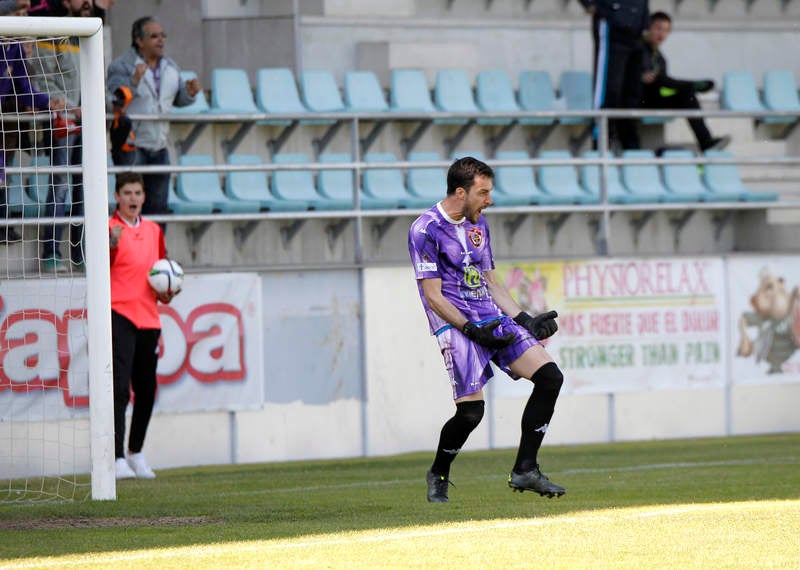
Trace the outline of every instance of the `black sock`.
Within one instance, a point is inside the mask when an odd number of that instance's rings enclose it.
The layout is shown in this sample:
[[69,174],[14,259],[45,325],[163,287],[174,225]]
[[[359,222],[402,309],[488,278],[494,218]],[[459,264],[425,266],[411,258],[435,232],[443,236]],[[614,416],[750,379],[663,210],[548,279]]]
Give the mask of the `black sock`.
[[463,402],[456,404],[456,414],[444,424],[440,434],[440,438],[435,458],[431,468],[432,473],[449,478],[450,466],[472,431],[477,427],[483,417],[485,404],[483,400]]
[[543,439],[554,411],[554,407],[563,381],[563,376],[555,363],[550,362],[544,365],[535,372],[531,379],[534,383],[534,388],[522,415],[521,426],[522,432],[517,456],[513,471],[522,473],[530,470],[537,466],[537,455]]

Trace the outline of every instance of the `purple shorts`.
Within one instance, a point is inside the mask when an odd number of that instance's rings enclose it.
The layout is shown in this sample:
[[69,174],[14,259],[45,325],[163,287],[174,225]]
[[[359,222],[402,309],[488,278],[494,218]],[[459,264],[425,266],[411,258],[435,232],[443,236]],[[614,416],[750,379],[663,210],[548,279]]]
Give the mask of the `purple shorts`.
[[437,338],[453,390],[454,400],[480,391],[492,377],[493,372],[489,362],[493,362],[513,379],[519,379],[507,367],[531,347],[540,344],[527,330],[506,315],[500,317],[501,323],[494,331],[494,336],[502,336],[510,332],[517,334],[517,340],[507,347],[500,349],[492,349],[484,347],[470,340],[460,331],[450,326],[437,334]]

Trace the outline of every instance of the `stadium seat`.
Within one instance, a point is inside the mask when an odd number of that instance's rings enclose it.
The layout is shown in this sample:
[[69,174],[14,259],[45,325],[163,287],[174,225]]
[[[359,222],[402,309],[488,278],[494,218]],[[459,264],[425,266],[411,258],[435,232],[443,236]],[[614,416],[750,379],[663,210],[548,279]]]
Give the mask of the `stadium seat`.
[[[298,89],[292,71],[287,68],[262,68],[257,71],[256,78],[256,104],[265,113],[302,115],[308,112],[300,99]],[[291,120],[266,120],[264,124],[281,125],[289,125]]]
[[[546,205],[560,203],[543,193],[536,183],[532,166],[496,166],[495,171],[495,188],[492,194],[492,200],[498,206],[515,206],[537,204]],[[531,157],[524,151],[501,151],[495,156],[499,160],[527,160]],[[474,157],[481,159],[480,155]]]
[[[109,215],[113,214],[114,210],[116,209],[115,190],[116,175],[109,172],[107,177],[108,191],[108,207]],[[107,156],[107,167],[111,167],[114,166],[110,153]]]
[[425,75],[423,71],[418,69],[394,69],[391,74],[390,87],[390,110],[401,112],[435,112],[436,110],[432,102]]
[[[722,201],[732,199],[728,196],[711,194],[701,180],[700,172],[696,164],[663,164],[662,169],[664,185],[668,192],[661,200],[668,202]],[[661,157],[668,159],[686,159],[696,157],[690,150],[666,150]]]
[[[389,169],[366,169],[363,174],[363,183],[364,191],[371,197],[395,202],[399,207],[414,208],[429,208],[432,204],[429,199],[415,196],[409,193],[404,185],[402,169],[396,168]],[[396,156],[391,153],[368,153],[363,157],[366,163],[392,163],[397,162]]]
[[211,214],[215,208],[214,202],[194,202],[183,199],[176,194],[172,181],[170,180],[168,194],[168,209],[175,214]]
[[[23,184],[23,179],[21,174],[7,174],[7,197],[8,211],[11,216],[28,218],[40,216],[40,206],[39,202],[31,197]],[[17,157],[13,156],[7,166],[11,167],[18,166]],[[45,215],[43,206],[41,209],[41,215]]]
[[[737,164],[706,164],[703,171],[704,181],[710,192],[725,195],[737,194],[739,200],[755,202],[768,201],[774,201],[778,199],[778,195],[773,192],[752,191],[745,187],[741,179]],[[724,151],[709,150],[704,153],[707,158],[734,158],[730,152]]]
[[744,112],[762,111],[764,108],[759,98],[758,92],[752,73],[740,71],[742,72],[727,72],[723,74],[723,87],[721,101],[721,108],[730,110]]
[[[765,107],[769,110],[778,111],[800,112],[800,97],[798,97],[798,92],[793,73],[789,71],[783,71],[775,70],[764,73],[764,86],[763,99]],[[768,123],[793,123],[799,119],[796,117],[765,117],[763,120]]]
[[[482,111],[499,113],[506,112],[515,113],[521,110],[516,100],[512,83],[508,73],[502,70],[486,70],[478,72],[476,79],[476,98],[478,106]],[[479,119],[477,123],[487,125],[506,125],[511,123],[514,119]]]
[[[475,113],[480,111],[475,102],[469,80],[465,72],[460,70],[438,70],[436,76],[434,90],[434,101],[439,110],[452,113]],[[436,121],[441,124],[465,124],[468,119],[444,119]]]
[[[648,202],[657,201],[652,198],[637,196],[628,191],[622,184],[620,179],[619,168],[615,165],[608,165],[606,169],[607,176],[606,187],[609,203],[622,204],[644,203]],[[579,169],[580,175],[580,180],[583,187],[592,194],[599,197],[600,195],[600,173],[601,169],[600,165],[592,164],[594,165],[581,165]],[[587,151],[583,153],[582,157],[587,159],[600,157],[598,151]]]
[[[258,212],[261,207],[259,202],[253,201],[232,200],[225,195],[220,184],[220,178],[216,172],[208,171],[198,172],[179,172],[177,176],[176,191],[178,197],[188,202],[212,204],[212,210],[228,213],[241,212]],[[214,159],[209,155],[192,154],[179,156],[179,166],[214,166]]]
[[[661,201],[663,197],[667,195],[667,191],[661,181],[658,165],[654,163],[650,164],[623,164],[622,169],[622,181],[627,190],[633,194],[635,203],[649,203]],[[623,152],[623,159],[652,159],[656,156],[649,150],[628,150]]]
[[210,111],[214,113],[225,113],[238,114],[259,112],[253,99],[253,95],[247,74],[244,69],[217,68],[212,70],[211,79],[211,104]]
[[345,96],[345,102],[348,110],[362,112],[379,112],[388,111],[389,107],[383,92],[377,78],[373,72],[367,71],[350,71],[345,74],[344,90]]
[[[560,77],[560,94],[564,101],[566,110],[574,111],[593,110],[593,91],[592,76],[590,72],[584,71],[563,71]],[[591,122],[589,118],[577,117],[567,117],[560,119],[561,123],[566,125],[575,124],[583,124]]]
[[302,71],[300,77],[300,84],[303,101],[309,110],[313,112],[326,113],[345,111],[345,107],[341,95],[331,72],[327,71]]
[[[446,193],[447,181],[447,168],[413,168],[408,171],[407,183],[409,192],[416,196],[430,200],[432,204],[444,198]],[[436,152],[411,152],[408,157],[409,162],[424,162],[441,161],[442,157]]]
[[[337,169],[335,170],[320,170],[318,174],[318,189],[320,194],[329,199],[348,202],[349,208],[354,208],[353,199],[354,171]],[[397,200],[387,200],[371,197],[366,194],[359,188],[361,209],[395,209],[398,205]],[[352,156],[348,153],[324,153],[319,156],[319,162],[330,164],[352,162]]]
[[[549,72],[543,71],[522,71],[519,76],[519,100],[520,108],[525,111],[551,111],[555,109],[556,97]],[[547,118],[529,118],[520,120],[520,124],[541,125],[551,125],[555,119]]]
[[[315,186],[313,172],[309,170],[278,170],[273,172],[272,179],[272,186],[273,192],[279,199],[294,201],[302,201],[306,203],[312,208],[318,210],[346,210],[351,209],[351,200],[338,200],[327,198],[318,193]],[[300,164],[310,162],[308,157],[301,153],[277,153],[272,160],[277,164]]]
[[[32,200],[42,206],[42,214],[44,211],[44,207],[50,197],[51,185],[51,173],[38,171],[29,176],[27,192]],[[50,157],[45,154],[34,154],[31,159],[31,167],[50,167]],[[68,190],[65,198],[66,204],[70,203],[71,192]]]
[[[301,211],[309,209],[309,204],[301,200],[288,201],[279,199],[272,194],[269,188],[267,172],[262,170],[254,170],[250,171],[230,171],[225,174],[225,186],[228,197],[233,201],[256,202],[260,203],[260,209],[279,212],[284,211]],[[263,165],[262,159],[257,155],[248,154],[230,154],[227,160],[230,165]]]
[[[173,106],[172,113],[181,114],[199,114],[209,112],[209,104],[206,98],[205,92],[201,90],[196,96],[194,102],[187,106],[181,107]],[[180,75],[182,83],[184,83],[189,80],[197,78],[197,74],[193,71],[183,70]]]
[[[599,203],[599,195],[592,194],[585,190],[579,183],[575,167],[570,165],[543,165],[538,168],[539,184],[543,191],[562,203],[575,204],[584,204]],[[545,151],[539,154],[539,158],[552,160],[571,159],[571,154],[567,151]]]

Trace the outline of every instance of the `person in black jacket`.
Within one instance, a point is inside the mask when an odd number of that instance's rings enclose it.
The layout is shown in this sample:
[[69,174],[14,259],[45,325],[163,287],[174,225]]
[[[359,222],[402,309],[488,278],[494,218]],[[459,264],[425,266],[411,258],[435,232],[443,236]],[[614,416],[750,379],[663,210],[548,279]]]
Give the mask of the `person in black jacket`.
[[[651,25],[645,36],[643,73],[642,77],[643,89],[643,103],[646,108],[661,109],[701,109],[695,93],[708,91],[714,88],[714,81],[709,79],[693,81],[676,79],[669,76],[667,70],[667,62],[659,48],[668,37],[671,31],[672,19],[666,12],[655,12],[650,16]],[[701,151],[712,149],[722,149],[730,143],[730,136],[713,137],[702,118],[690,118],[688,121]]]
[[[643,48],[642,34],[649,28],[649,0],[580,0],[586,11],[592,15],[595,58],[594,71],[595,75],[594,108],[639,108],[641,99]],[[610,136],[625,149],[636,149],[640,147],[636,119],[618,119],[609,122]]]

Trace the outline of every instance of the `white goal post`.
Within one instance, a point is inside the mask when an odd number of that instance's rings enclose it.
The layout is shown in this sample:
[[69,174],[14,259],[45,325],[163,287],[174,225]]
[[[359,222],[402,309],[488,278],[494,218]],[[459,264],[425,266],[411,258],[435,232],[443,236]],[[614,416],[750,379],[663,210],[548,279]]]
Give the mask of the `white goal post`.
[[[0,17],[0,38],[7,41],[13,38],[30,37],[34,38],[79,37],[80,59],[80,97],[82,144],[82,170],[84,194],[84,216],[82,222],[85,228],[84,252],[86,275],[86,341],[88,350],[89,441],[91,497],[96,500],[115,500],[113,397],[109,270],[107,146],[106,141],[106,116],[102,21],[96,18],[61,17]],[[18,222],[9,218],[6,227]],[[47,445],[42,445],[43,453],[47,453]]]

